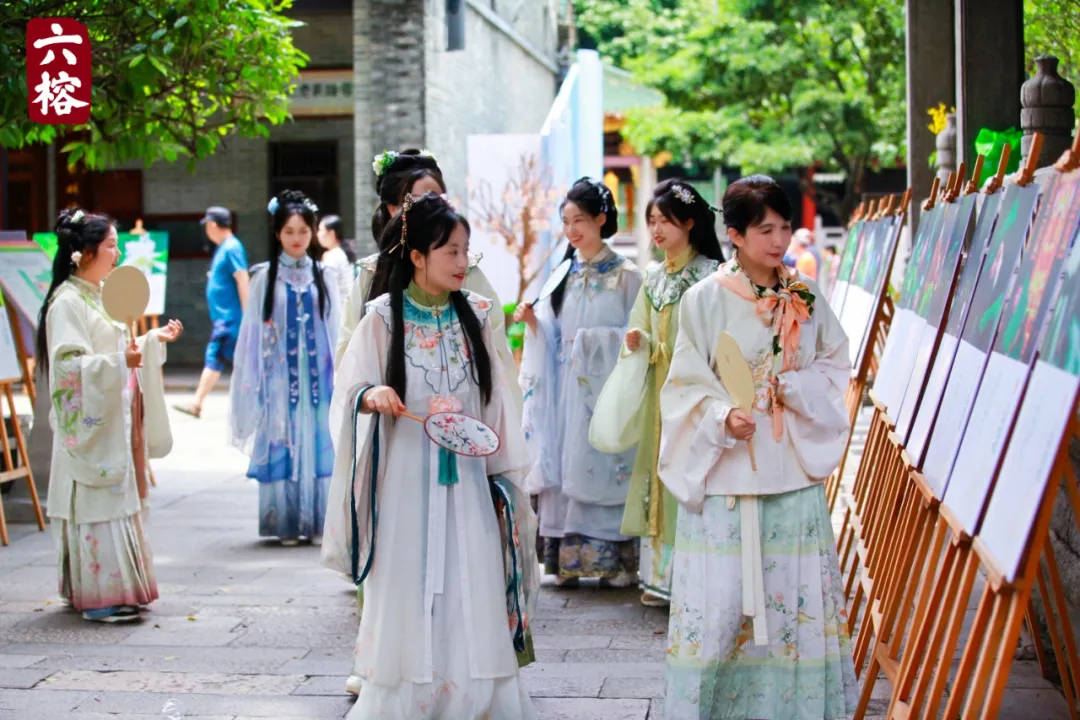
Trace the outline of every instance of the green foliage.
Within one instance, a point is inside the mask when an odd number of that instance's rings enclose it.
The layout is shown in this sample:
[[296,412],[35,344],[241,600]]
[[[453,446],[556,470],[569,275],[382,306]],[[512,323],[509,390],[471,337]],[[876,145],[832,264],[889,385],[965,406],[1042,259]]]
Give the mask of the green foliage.
[[[269,124],[279,124],[288,119],[288,101],[293,81],[308,57],[293,45],[291,29],[300,24],[282,15],[292,0],[8,0],[0,5],[0,146],[15,148],[34,143],[61,143],[69,165],[81,160],[89,169],[102,169],[132,160],[173,161],[186,156],[190,165],[212,154],[227,135],[267,136]],[[89,125],[69,128],[31,123],[28,118],[25,55],[26,22],[33,17],[72,17],[87,25],[94,53],[92,115]],[[64,137],[68,131],[87,131],[85,136]]]
[[855,206],[863,175],[870,166],[892,166],[903,156],[906,134],[903,0],[674,0],[672,10],[658,11],[659,0],[575,0],[581,26],[600,40],[599,49],[609,60],[634,72],[638,79],[663,91],[668,101],[665,107],[629,112],[626,137],[640,152],[668,151],[684,163],[690,159],[739,168],[743,172],[777,172],[818,164],[822,170],[845,172],[847,179],[842,194],[818,197],[845,217]]
[[[1042,55],[1054,55],[1060,60],[1058,71],[1063,77],[1076,85],[1080,85],[1080,3],[1075,0],[1024,0],[1024,39],[1027,71],[1033,76],[1036,70],[1034,59]],[[1080,114],[1080,92],[1074,109]]]

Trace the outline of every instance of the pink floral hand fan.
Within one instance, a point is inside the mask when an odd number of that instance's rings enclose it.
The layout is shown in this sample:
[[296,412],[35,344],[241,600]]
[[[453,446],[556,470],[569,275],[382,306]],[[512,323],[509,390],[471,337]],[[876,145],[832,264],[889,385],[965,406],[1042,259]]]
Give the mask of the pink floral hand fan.
[[437,445],[456,454],[469,457],[485,457],[493,454],[500,448],[500,439],[493,429],[478,419],[460,412],[437,412],[430,415],[425,419],[407,412],[404,416],[422,423],[429,438]]

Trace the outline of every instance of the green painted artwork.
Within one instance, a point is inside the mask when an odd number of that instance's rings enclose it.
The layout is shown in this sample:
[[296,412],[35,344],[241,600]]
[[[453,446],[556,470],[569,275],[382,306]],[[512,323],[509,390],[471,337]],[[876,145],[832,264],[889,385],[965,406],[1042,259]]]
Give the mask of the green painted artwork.
[[[150,302],[147,309],[147,315],[159,315],[164,314],[165,294],[167,279],[169,240],[168,233],[160,231],[150,231],[140,234],[118,233],[118,243],[121,253],[120,264],[136,266],[147,276],[151,289]],[[52,260],[57,250],[57,235],[50,233],[34,233],[33,240]]]

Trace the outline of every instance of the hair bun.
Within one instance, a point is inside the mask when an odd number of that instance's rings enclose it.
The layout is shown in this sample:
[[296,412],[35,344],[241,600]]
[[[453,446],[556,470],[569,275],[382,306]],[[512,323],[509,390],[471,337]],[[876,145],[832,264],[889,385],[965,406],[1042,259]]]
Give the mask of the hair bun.
[[302,191],[290,189],[286,189],[279,193],[278,198],[281,203],[292,203],[303,204],[308,198]]

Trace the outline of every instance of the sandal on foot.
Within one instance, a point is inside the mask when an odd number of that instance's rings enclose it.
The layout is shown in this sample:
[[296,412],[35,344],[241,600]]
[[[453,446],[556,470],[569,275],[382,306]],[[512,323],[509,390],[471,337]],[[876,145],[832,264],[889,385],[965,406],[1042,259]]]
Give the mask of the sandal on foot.
[[185,405],[173,405],[173,409],[199,420],[201,416],[201,408],[191,405],[183,406]]

